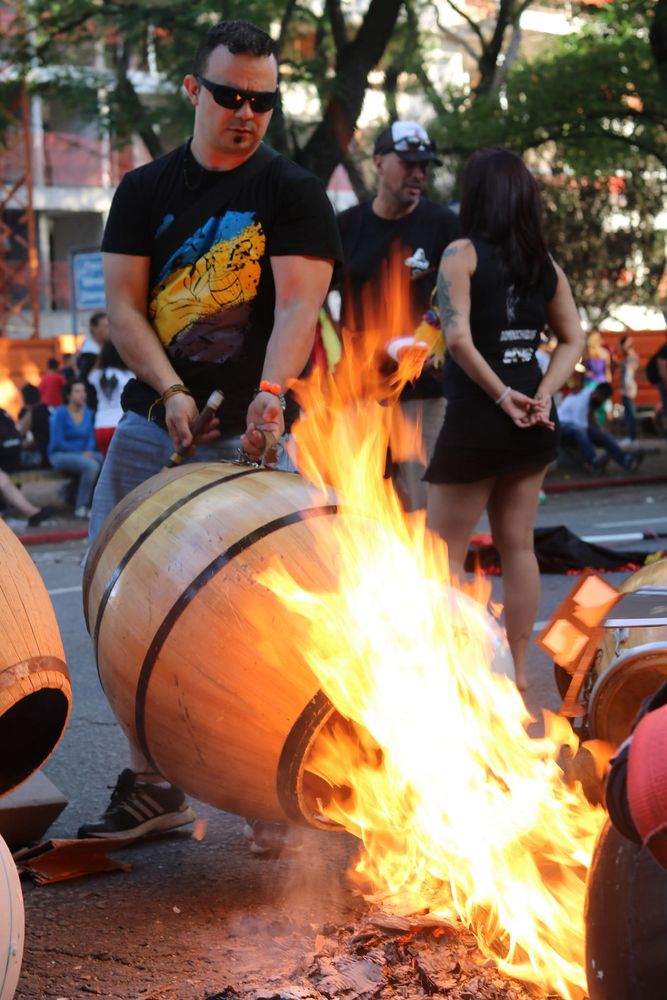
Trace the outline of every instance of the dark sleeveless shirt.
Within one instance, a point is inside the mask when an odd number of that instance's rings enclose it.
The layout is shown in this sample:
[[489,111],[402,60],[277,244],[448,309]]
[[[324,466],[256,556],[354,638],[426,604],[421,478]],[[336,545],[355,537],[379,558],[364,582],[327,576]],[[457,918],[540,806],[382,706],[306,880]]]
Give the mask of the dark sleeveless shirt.
[[[526,391],[523,386],[535,383],[533,390],[539,383],[541,375],[535,353],[546,322],[546,305],[555,293],[557,281],[556,271],[551,263],[544,271],[540,284],[527,290],[516,290],[502,262],[499,248],[484,240],[474,238],[473,243],[477,256],[477,267],[471,279],[470,294],[471,298],[470,325],[473,343],[496,373],[511,387]],[[468,377],[451,356],[447,354],[443,374],[445,395],[448,400],[469,397],[487,396],[482,389]]]
[[[431,482],[467,482],[523,468],[539,467],[555,460],[559,434],[544,427],[519,428],[462,369],[447,353],[443,373],[444,394],[447,399],[446,418],[424,480]],[[505,384],[530,396],[534,395],[542,376],[535,354],[546,319],[547,304],[556,292],[557,276],[552,262],[546,266],[538,284],[528,290],[515,287],[503,263],[499,247],[481,239],[473,239],[478,261],[470,286],[471,305],[470,326],[474,345]],[[557,423],[554,406],[550,417]]]

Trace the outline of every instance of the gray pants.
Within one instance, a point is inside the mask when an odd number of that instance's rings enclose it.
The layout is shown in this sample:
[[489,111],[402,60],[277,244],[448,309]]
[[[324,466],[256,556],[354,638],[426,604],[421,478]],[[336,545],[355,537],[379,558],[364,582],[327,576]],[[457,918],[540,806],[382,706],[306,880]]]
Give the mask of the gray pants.
[[[429,398],[418,400],[411,400],[400,403],[399,410],[401,417],[412,425],[421,424],[422,445],[425,458],[425,464],[416,458],[409,460],[392,464],[392,479],[397,493],[405,510],[410,512],[426,508],[427,484],[422,481],[427,466],[432,456],[438,436],[444,421],[446,402],[445,398]],[[394,440],[394,429],[391,436]],[[399,448],[398,453],[404,450]]]

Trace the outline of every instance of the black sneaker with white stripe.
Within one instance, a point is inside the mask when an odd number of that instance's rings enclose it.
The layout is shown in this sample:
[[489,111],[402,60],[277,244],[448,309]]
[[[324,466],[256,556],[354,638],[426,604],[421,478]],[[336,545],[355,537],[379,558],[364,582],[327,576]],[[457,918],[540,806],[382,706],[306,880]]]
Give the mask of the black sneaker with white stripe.
[[166,786],[138,780],[143,776],[126,768],[120,775],[112,792],[109,805],[99,821],[81,826],[78,832],[78,838],[121,838],[127,836],[141,837],[153,833],[169,831],[190,823],[196,819],[194,811],[187,802],[182,791],[171,785]]

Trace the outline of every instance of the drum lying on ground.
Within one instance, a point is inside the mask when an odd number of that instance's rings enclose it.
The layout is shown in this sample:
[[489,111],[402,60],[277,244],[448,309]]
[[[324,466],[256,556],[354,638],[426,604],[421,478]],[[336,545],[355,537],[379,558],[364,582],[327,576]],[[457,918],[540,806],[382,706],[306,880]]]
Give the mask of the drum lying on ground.
[[659,867],[650,854],[622,836],[608,821],[599,835],[588,876],[585,912],[586,946],[586,973],[590,1000],[658,1000],[666,995],[667,971],[667,873]]
[[71,708],[71,687],[56,617],[45,586],[29,554],[6,524],[0,520],[0,795],[11,791],[37,770],[56,748],[67,723]]
[[84,606],[103,688],[128,738],[166,778],[195,797],[225,810],[267,819],[302,818],[301,761],[315,733],[333,711],[300,652],[298,622],[291,621],[277,598],[256,579],[273,558],[281,559],[301,586],[321,590],[334,585],[335,573],[326,544],[327,533],[314,526],[337,516],[335,499],[315,494],[300,476],[228,463],[201,464],[163,472],[136,489],[115,508],[98,536],[88,559],[84,579]]
[[[103,688],[128,738],[166,778],[200,800],[232,812],[280,822],[287,818],[327,829],[316,800],[323,792],[322,781],[306,769],[317,737],[339,718],[304,658],[308,625],[300,616],[289,614],[276,596],[257,579],[271,561],[280,560],[299,586],[310,592],[324,592],[337,587],[337,560],[333,527],[338,511],[334,497],[317,494],[299,475],[226,463],[199,464],[163,472],[132,492],[111,514],[91,549],[84,578],[84,606]],[[479,610],[492,634],[496,670],[511,671],[509,656],[495,634],[496,624]]]
[[[594,681],[588,704],[589,727],[593,736],[619,746],[629,734],[636,715],[644,700],[655,692],[667,679],[667,625],[609,629],[605,631],[593,665]],[[633,573],[619,589],[623,593],[633,592],[643,586],[656,587],[667,585],[667,559],[662,559]]]

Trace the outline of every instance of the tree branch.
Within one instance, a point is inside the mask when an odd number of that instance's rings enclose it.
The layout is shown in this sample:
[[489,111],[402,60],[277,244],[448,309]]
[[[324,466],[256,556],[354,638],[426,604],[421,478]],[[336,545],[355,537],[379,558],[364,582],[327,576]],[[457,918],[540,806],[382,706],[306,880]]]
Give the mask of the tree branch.
[[340,4],[340,0],[326,0],[326,9],[330,24],[336,52],[339,53],[346,47],[348,39],[345,21]]
[[278,56],[280,62],[280,54],[284,47],[291,20],[296,7],[298,0],[287,0],[281,20],[279,35],[277,41]]
[[153,127],[139,98],[128,76],[129,58],[129,46],[126,41],[120,48],[120,54],[116,56],[115,64],[116,90],[122,102],[126,102],[129,109],[129,117],[132,124],[153,159],[163,154],[164,150],[161,139]]
[[440,33],[453,41],[459,46],[477,63],[478,58],[478,53],[470,43],[462,36],[442,23],[438,6],[434,3],[429,3],[428,6],[434,16],[435,22]]
[[[321,121],[311,136],[299,160],[319,176],[326,181],[349,147],[363,102],[368,84],[368,74],[379,62],[392,36],[404,0],[371,0],[360,27],[353,40],[347,42],[337,51],[336,72],[333,94],[326,107]],[[336,17],[340,12],[339,0],[327,0],[327,9]],[[340,33],[340,25],[336,30]]]
[[454,2],[454,0],[446,0],[448,6],[466,22],[477,36],[483,49],[485,49],[487,44],[479,26],[470,15],[469,15]]

